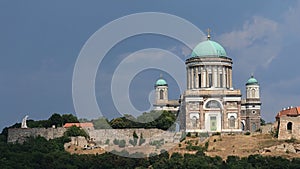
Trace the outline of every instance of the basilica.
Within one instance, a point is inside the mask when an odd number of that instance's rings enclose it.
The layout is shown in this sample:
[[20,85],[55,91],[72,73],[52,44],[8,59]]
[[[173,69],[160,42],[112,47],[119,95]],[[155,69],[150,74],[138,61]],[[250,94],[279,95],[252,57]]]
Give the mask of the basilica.
[[230,132],[255,131],[260,128],[260,120],[261,116],[260,111],[261,107],[259,83],[252,75],[245,84],[246,90],[246,95],[243,99],[240,89],[234,89],[232,83],[232,59],[228,57],[224,48],[218,43],[210,39],[210,35],[208,33],[207,40],[199,43],[193,50],[189,58],[185,61],[187,77],[187,89],[181,95],[179,100],[168,100],[168,83],[161,77],[156,81],[155,88],[156,97],[153,105],[155,110],[179,111],[179,118],[180,128],[188,132],[208,133],[221,132]]

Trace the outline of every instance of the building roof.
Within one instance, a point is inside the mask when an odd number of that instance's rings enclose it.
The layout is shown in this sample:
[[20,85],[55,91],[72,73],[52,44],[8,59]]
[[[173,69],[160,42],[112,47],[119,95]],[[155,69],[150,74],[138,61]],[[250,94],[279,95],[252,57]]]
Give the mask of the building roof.
[[157,80],[155,84],[157,86],[163,86],[167,85],[167,82],[163,79],[161,78]]
[[172,106],[179,106],[180,104],[178,100],[168,100],[167,105]]
[[259,84],[258,83],[258,81],[254,78],[253,74],[248,80],[246,84],[247,85]]
[[299,116],[300,114],[300,107],[296,107],[292,108],[289,108],[281,110],[276,116],[276,118],[280,118],[282,116]]
[[74,126],[83,128],[90,127],[94,127],[93,123],[89,122],[85,122],[87,123],[67,123],[62,127],[67,128]]
[[209,40],[204,41],[200,43],[194,48],[192,52],[191,57],[227,57],[227,55],[225,49],[218,43],[214,41],[207,39]]

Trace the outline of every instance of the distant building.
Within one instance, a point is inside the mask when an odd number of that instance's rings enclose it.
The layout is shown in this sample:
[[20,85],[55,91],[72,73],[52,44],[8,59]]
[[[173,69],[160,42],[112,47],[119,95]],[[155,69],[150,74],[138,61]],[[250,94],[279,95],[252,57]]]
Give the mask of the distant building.
[[278,130],[278,139],[283,140],[294,138],[296,139],[300,139],[300,107],[289,107],[283,109],[277,114],[276,119],[276,126]]
[[154,88],[155,86],[155,101],[153,105],[155,111],[156,110],[164,110],[168,111],[177,112],[179,109],[180,105],[178,100],[169,100],[168,95],[168,85],[166,81],[161,77],[156,81]]
[[85,129],[90,130],[94,130],[94,126],[93,123],[89,122],[84,122],[86,123],[67,123],[62,127],[67,128],[69,128],[73,126],[79,127]]
[[193,50],[191,55],[186,61],[187,85],[187,89],[181,96],[179,101],[172,101],[168,100],[168,86],[166,81],[161,78],[155,83],[155,101],[154,106],[155,110],[175,110],[180,109],[180,128],[188,132],[236,132],[249,131],[254,132],[260,128],[261,108],[259,82],[252,76],[248,80],[246,84],[246,98],[242,99],[241,90],[233,88],[232,79],[232,59],[228,57],[224,48],[217,42],[210,40],[210,35],[208,35],[206,40],[198,44]]

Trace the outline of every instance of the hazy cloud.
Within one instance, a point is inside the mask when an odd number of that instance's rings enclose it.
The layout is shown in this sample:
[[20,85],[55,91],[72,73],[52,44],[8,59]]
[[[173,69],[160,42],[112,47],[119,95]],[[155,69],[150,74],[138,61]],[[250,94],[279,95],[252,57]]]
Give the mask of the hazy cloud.
[[222,44],[225,48],[231,51],[230,53],[234,54],[239,67],[243,67],[246,72],[244,73],[254,72],[259,65],[266,68],[279,53],[281,46],[280,44],[281,40],[281,34],[279,28],[278,22],[259,16],[255,16],[250,20],[245,21],[241,29],[226,33],[222,35],[218,38]]

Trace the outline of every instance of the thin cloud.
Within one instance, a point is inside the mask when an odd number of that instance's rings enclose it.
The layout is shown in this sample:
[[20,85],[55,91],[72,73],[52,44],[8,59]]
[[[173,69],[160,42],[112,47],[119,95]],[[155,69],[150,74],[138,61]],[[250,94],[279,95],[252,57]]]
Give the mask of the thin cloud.
[[249,73],[249,71],[254,72],[258,67],[262,67],[267,68],[271,63],[278,55],[281,49],[281,33],[279,29],[279,24],[275,21],[260,16],[256,16],[249,20],[245,21],[241,29],[237,30],[227,33],[223,34],[218,38],[224,47],[229,50],[234,54],[236,58],[236,62],[247,71],[248,71],[244,73]]

